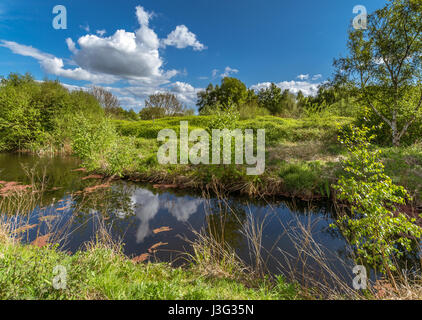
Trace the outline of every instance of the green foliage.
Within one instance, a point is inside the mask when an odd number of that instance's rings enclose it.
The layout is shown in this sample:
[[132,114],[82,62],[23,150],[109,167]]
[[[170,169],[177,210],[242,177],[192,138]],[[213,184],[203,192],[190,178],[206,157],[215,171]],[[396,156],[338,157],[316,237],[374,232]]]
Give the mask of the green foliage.
[[142,120],[149,120],[162,118],[167,117],[176,117],[193,115],[194,111],[185,107],[174,94],[170,93],[157,93],[149,96],[145,103],[145,107],[140,111],[139,115]]
[[[422,132],[422,109],[417,112],[414,109],[417,104],[418,94],[418,88],[414,87],[411,87],[404,96],[402,101],[400,113],[397,114],[397,124],[398,128],[403,128],[408,120],[412,118],[412,123],[400,138],[400,144],[404,146],[410,146],[416,142],[420,141]],[[382,146],[392,146],[391,139],[392,133],[391,128],[387,123],[383,122],[372,108],[364,105],[356,115],[356,126],[364,125],[375,129],[371,131],[376,135],[375,142]],[[381,105],[375,101],[374,105],[378,106],[380,110],[383,109]]]
[[41,122],[41,111],[38,105],[33,103],[31,93],[40,89],[34,83],[30,82],[19,83],[19,88],[12,84],[3,84],[0,90],[0,150],[5,151],[11,151],[25,148],[27,144],[35,140],[42,141],[45,136],[45,131]]
[[270,115],[270,112],[265,108],[260,107],[258,103],[254,101],[252,101],[244,104],[239,107],[239,119],[243,120],[248,119],[254,119],[261,116],[265,116]]
[[88,93],[80,91],[70,92],[56,81],[37,82],[28,74],[24,76],[11,73],[8,78],[1,81],[0,92],[0,151],[7,151],[28,150],[38,151],[44,148],[60,149],[66,139],[64,130],[66,126],[62,119],[69,120],[74,113],[82,111],[88,117],[103,117],[103,111],[94,97]]
[[404,186],[414,198],[417,203],[422,203],[422,194],[420,193],[422,185],[422,144],[416,144],[408,147],[394,148],[383,148],[381,154],[385,168],[385,172],[392,178],[394,183]]
[[[357,88],[359,101],[365,109],[370,108],[370,113],[365,110],[365,117],[369,117],[375,121],[384,123],[389,130],[390,144],[394,146],[399,146],[403,137],[416,122],[420,123],[422,107],[422,2],[413,0],[390,0],[384,7],[369,15],[367,28],[363,30],[350,29],[348,45],[349,53],[347,57],[336,60],[335,65],[337,72],[335,78],[336,83],[345,84]],[[420,130],[418,134],[413,136],[413,143],[420,135]]]
[[165,129],[171,129],[178,133],[180,129],[180,121],[187,121],[189,124],[189,130],[201,128],[203,129],[207,127],[209,122],[212,117],[206,116],[187,116],[185,117],[169,117],[153,120],[143,120],[135,122],[130,121],[118,120],[112,120],[117,129],[122,135],[129,136],[146,139],[153,139],[156,141],[159,131]]
[[150,120],[164,118],[166,115],[165,109],[164,109],[160,107],[151,106],[147,106],[143,108],[142,108],[139,114],[140,119],[145,120]]
[[307,162],[291,163],[283,162],[279,170],[279,177],[283,179],[284,188],[292,193],[300,193],[302,194],[306,192],[315,190],[323,195],[329,195],[329,191],[326,190],[326,186],[322,176],[322,165],[318,162],[313,162],[305,163]]
[[299,107],[303,112],[303,116],[310,116],[317,115],[320,117],[325,115],[349,117],[356,117],[359,111],[360,105],[357,103],[354,90],[345,86],[338,85],[334,86],[329,83],[320,86],[316,95],[306,97],[302,95],[298,94],[297,99]]
[[[196,299],[200,300],[263,299],[294,299],[298,294],[295,286],[287,283],[280,276],[275,284],[257,279],[253,287],[235,280],[223,277],[204,277],[194,265],[187,268],[172,268],[169,264],[149,263],[136,264],[120,253],[112,250],[103,245],[98,245],[70,256],[52,247],[39,248],[34,246],[0,243],[0,299],[13,299],[74,300],[101,299],[124,300],[132,299],[141,300],[167,300],[180,299],[185,300]],[[65,289],[55,290],[52,284],[53,278],[57,275],[52,272],[57,265],[65,267],[67,272]]]
[[222,79],[220,86],[216,85],[215,88],[211,83],[205,90],[198,93],[198,99],[197,103],[199,112],[202,115],[207,115],[212,114],[214,110],[221,110],[229,108],[235,104],[238,108],[256,100],[255,94],[253,90],[249,90],[243,82],[238,79],[229,77],[226,77]]
[[415,219],[410,219],[400,211],[400,205],[405,205],[410,198],[405,188],[395,185],[390,178],[384,172],[384,166],[379,158],[380,150],[371,150],[370,142],[374,137],[368,137],[369,128],[363,127],[362,129],[351,126],[340,139],[341,143],[345,144],[350,153],[349,157],[344,163],[344,168],[346,175],[342,176],[334,187],[338,194],[338,199],[348,202],[351,206],[351,216],[345,215],[341,216],[337,222],[346,236],[352,244],[356,246],[359,257],[372,266],[379,267],[382,272],[389,272],[395,268],[393,259],[404,255],[405,251],[411,251],[415,240],[419,239],[422,235],[422,229],[414,223]]
[[236,106],[233,105],[223,109],[217,109],[215,112],[215,116],[211,118],[207,128],[210,133],[212,134],[212,129],[218,129],[222,130],[224,129],[233,130],[237,128],[237,123],[239,119],[239,113],[236,107]]
[[90,121],[81,115],[76,115],[72,135],[72,147],[74,154],[80,158],[88,169],[93,170],[100,170],[106,174],[115,175],[121,175],[132,166],[137,154],[134,143],[133,138],[127,137],[121,137],[117,132],[111,121],[106,118],[99,122]]
[[[302,111],[301,104],[298,103],[298,100],[295,95],[291,93],[287,90],[282,91],[280,88],[273,83],[267,88],[262,89],[258,92],[257,97],[258,103],[260,107],[266,109],[273,115],[289,117],[300,117]],[[299,95],[299,97],[303,97],[303,95]]]

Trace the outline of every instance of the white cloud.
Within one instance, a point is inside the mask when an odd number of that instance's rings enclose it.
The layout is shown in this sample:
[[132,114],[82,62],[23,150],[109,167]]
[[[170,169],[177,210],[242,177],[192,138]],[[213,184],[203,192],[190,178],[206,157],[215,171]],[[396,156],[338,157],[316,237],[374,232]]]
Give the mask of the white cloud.
[[97,30],[96,33],[101,37],[102,37],[108,32],[104,29],[100,30]]
[[192,215],[198,211],[198,207],[203,203],[203,200],[197,199],[190,200],[187,198],[178,198],[173,201],[166,201],[163,206],[168,209],[168,210],[178,221],[183,222],[187,222]]
[[[14,53],[32,57],[38,60],[45,71],[57,76],[61,76],[76,80],[83,80],[98,83],[110,83],[125,79],[132,85],[149,85],[153,83],[158,86],[168,83],[170,78],[178,74],[178,70],[163,70],[164,61],[159,52],[160,41],[156,33],[149,26],[153,13],[147,12],[142,6],[136,6],[136,15],[140,28],[133,33],[122,29],[117,30],[114,34],[108,37],[103,37],[105,30],[99,30],[97,35],[88,34],[79,38],[76,42],[69,38],[65,40],[69,50],[74,55],[71,63],[77,67],[69,70],[64,67],[64,60],[42,52],[32,47],[21,45],[15,42],[1,41],[0,45],[10,48]],[[195,35],[187,30],[185,26],[179,26],[174,34],[175,45],[183,47],[189,45],[199,50],[203,45],[198,42]],[[87,25],[84,30],[89,30]],[[185,41],[183,43],[175,40]]]
[[81,90],[86,91],[91,90],[89,89],[91,88],[87,87],[80,86],[67,84],[65,83],[61,83],[61,85],[68,89],[70,91],[77,91]]
[[178,93],[187,93],[194,92],[195,90],[193,86],[187,83],[176,81],[172,86],[172,91]]
[[136,242],[139,243],[143,242],[145,238],[151,234],[150,221],[154,219],[158,212],[160,207],[159,198],[158,196],[147,190],[141,189],[137,189],[131,197],[132,204],[136,209],[136,216],[140,221],[138,228],[136,232]]
[[[322,74],[318,74],[311,76],[308,74],[301,74],[296,77],[302,81],[284,81],[274,84],[283,90],[288,90],[292,93],[296,94],[300,91],[306,96],[314,96],[317,94],[319,87],[322,83],[320,82],[313,82],[319,80],[323,77]],[[271,86],[271,82],[263,82],[252,86],[251,89],[258,91],[267,88]]]
[[239,70],[232,68],[228,66],[227,66],[224,71],[225,72],[221,74],[221,78],[228,77],[232,74],[236,74],[240,71]]
[[[306,96],[313,96],[317,94],[320,83],[313,83],[305,81],[285,81],[281,82],[275,84],[283,90],[288,90],[293,93],[296,94],[300,91]],[[255,85],[251,87],[252,89],[257,91],[270,87],[271,83],[269,82],[263,82],[265,83],[260,83]]]
[[204,89],[200,88],[195,88],[191,85],[187,83],[177,81],[173,84],[171,86],[171,91],[176,94],[176,95],[180,101],[188,105],[194,105],[196,102],[197,97],[197,93],[202,90]]
[[179,49],[183,49],[187,47],[192,47],[196,51],[201,51],[207,49],[204,45],[198,41],[196,36],[194,33],[190,32],[188,28],[184,25],[180,25],[167,36],[167,38],[162,41],[163,46],[174,46]]
[[90,32],[90,26],[88,25],[80,25],[79,27],[85,31],[88,32]]
[[117,96],[122,104],[128,108],[132,108],[136,111],[139,111],[144,105],[144,101],[152,94],[169,92],[175,94],[178,99],[187,106],[194,106],[196,103],[197,93],[203,88],[196,88],[189,84],[184,82],[177,81],[162,87],[156,86],[154,83],[149,85],[145,84],[141,86],[131,86],[119,88],[105,87],[108,90]]
[[34,58],[38,60],[41,60],[54,58],[54,56],[49,54],[44,53],[37,49],[30,46],[21,45],[15,42],[11,41],[0,40],[0,46],[3,47],[9,48],[13,53]]
[[115,77],[108,75],[101,75],[90,72],[79,67],[72,69],[65,69],[63,59],[61,59],[32,47],[19,44],[15,42],[11,41],[0,40],[0,46],[8,48],[14,53],[19,55],[31,57],[37,60],[40,64],[42,68],[46,73],[64,77],[76,80],[82,80],[89,81],[95,83],[111,83],[117,80]]
[[300,81],[307,80],[309,79],[309,74],[301,74],[297,76],[297,79],[302,80]]
[[149,26],[149,20],[153,17],[154,13],[152,12],[148,12],[141,6],[137,6],[136,9],[136,14],[138,21],[141,24],[139,25]]
[[168,75],[173,75],[176,73],[166,74],[162,69],[163,61],[159,53],[159,39],[155,32],[149,28],[149,21],[153,14],[146,12],[140,5],[136,9],[136,14],[140,27],[135,33],[126,31],[122,29],[118,30],[111,37],[99,37],[95,35],[86,35],[78,39],[79,51],[68,39],[68,46],[74,55],[73,59],[79,66],[88,71],[111,75],[121,78],[135,80],[145,78],[164,78]]
[[[181,100],[189,104],[195,103],[197,89],[185,83],[177,82],[172,85],[170,79],[179,74],[177,70],[164,70],[164,60],[158,51],[163,48],[162,42],[149,24],[155,13],[146,11],[142,6],[136,6],[136,16],[140,27],[133,32],[120,29],[116,31],[111,35],[105,38],[106,30],[97,30],[96,34],[86,34],[75,41],[70,38],[66,39],[67,46],[72,55],[72,59],[63,59],[29,46],[22,45],[15,42],[0,40],[0,46],[6,47],[17,54],[34,58],[39,62],[44,72],[53,75],[81,81],[86,81],[96,84],[110,84],[120,81],[118,88],[109,87],[107,88],[117,95],[124,106],[139,108],[143,102],[139,99],[146,99],[151,93],[172,91],[176,93]],[[202,50],[206,48],[197,40],[195,35],[182,25],[177,27],[165,40],[167,44],[182,48],[190,46],[197,50]],[[90,26],[82,26],[88,33]],[[129,84],[126,88],[123,83]],[[182,75],[188,72],[182,71]]]
[[67,43],[68,49],[73,53],[75,54],[79,51],[76,48],[76,44],[74,42],[71,38],[67,38],[66,41],[66,45]]
[[212,72],[212,78],[215,78],[217,75],[219,71],[218,69],[213,69]]

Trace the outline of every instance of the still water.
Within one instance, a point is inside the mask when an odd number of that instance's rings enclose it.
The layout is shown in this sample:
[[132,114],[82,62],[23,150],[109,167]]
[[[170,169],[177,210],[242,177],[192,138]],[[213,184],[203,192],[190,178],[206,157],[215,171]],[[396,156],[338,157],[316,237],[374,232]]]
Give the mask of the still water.
[[[300,251],[305,243],[313,243],[308,241],[302,242],[310,235],[317,246],[322,252],[326,261],[336,273],[346,279],[353,278],[352,269],[354,265],[350,257],[350,252],[343,237],[329,226],[333,221],[331,203],[307,203],[278,198],[262,200],[238,197],[233,197],[222,199],[215,196],[205,197],[203,194],[185,190],[175,190],[158,188],[151,185],[119,180],[108,183],[105,179],[85,179],[89,173],[74,170],[80,167],[78,160],[71,158],[40,158],[28,155],[0,154],[0,181],[15,181],[23,184],[44,181],[45,189],[38,201],[30,210],[32,213],[22,218],[37,226],[25,232],[24,241],[31,242],[39,235],[54,231],[61,236],[57,238],[63,250],[74,252],[94,237],[101,223],[111,234],[114,239],[122,241],[124,254],[133,257],[150,252],[149,261],[166,261],[179,265],[187,261],[184,252],[191,252],[191,246],[187,240],[195,240],[194,230],[215,233],[216,237],[224,239],[248,265],[253,265],[255,261],[251,245],[244,234],[249,222],[253,221],[255,226],[262,227],[262,255],[269,272],[273,274],[283,274],[288,278],[291,271],[299,278],[301,274],[306,273],[316,277],[324,277],[324,273],[315,261]],[[104,187],[91,188],[100,184]]]

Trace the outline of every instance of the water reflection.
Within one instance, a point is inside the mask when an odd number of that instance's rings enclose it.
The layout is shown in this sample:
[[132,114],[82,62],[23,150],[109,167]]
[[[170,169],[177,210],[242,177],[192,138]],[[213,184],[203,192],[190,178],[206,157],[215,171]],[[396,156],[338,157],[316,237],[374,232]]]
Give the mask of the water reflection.
[[[99,188],[93,192],[82,192],[87,188],[108,183],[105,179],[101,180],[81,179],[88,174],[73,170],[79,167],[78,161],[70,158],[54,158],[40,159],[28,156],[0,155],[0,180],[27,182],[31,180],[25,173],[21,166],[29,168],[37,167],[35,174],[39,180],[44,179],[46,183],[46,190],[33,209],[31,223],[40,225],[42,230],[47,230],[47,222],[42,219],[48,215],[55,215],[59,217],[55,230],[64,229],[69,235],[62,244],[64,249],[74,252],[94,236],[98,226],[96,222],[100,216],[114,238],[121,239],[124,244],[124,252],[130,256],[138,256],[159,242],[167,244],[160,247],[154,257],[161,261],[172,261],[177,253],[190,250],[189,246],[180,236],[193,239],[192,229],[197,230],[204,228],[220,241],[228,243],[245,261],[252,263],[250,255],[251,250],[242,232],[251,214],[258,222],[265,218],[265,225],[262,242],[271,272],[278,273],[283,266],[281,250],[293,256],[299,254],[285,230],[299,230],[299,223],[310,224],[315,241],[322,244],[333,260],[333,264],[340,266],[338,259],[348,259],[345,241],[339,233],[330,228],[332,212],[329,204],[288,201],[284,199],[273,199],[269,202],[257,201],[252,199],[235,197],[223,199],[217,198],[205,199],[201,196],[187,191],[155,189],[148,185],[142,185],[124,181],[114,181],[109,188]],[[32,229],[28,234],[27,240],[31,242],[38,232]],[[170,227],[171,231],[156,233],[152,231],[164,227]]]
[[186,197],[182,197],[184,198],[170,199],[166,200],[163,205],[179,222],[187,222],[192,214],[198,211],[198,207],[204,203],[203,199],[193,199]]

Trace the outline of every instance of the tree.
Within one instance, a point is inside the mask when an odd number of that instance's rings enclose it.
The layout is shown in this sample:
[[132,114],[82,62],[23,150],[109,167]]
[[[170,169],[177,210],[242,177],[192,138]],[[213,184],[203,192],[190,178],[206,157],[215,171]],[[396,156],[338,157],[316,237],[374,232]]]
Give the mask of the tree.
[[125,112],[125,117],[131,120],[135,120],[133,121],[139,120],[139,117],[137,113],[132,109],[129,109],[131,110]]
[[283,103],[282,105],[283,99],[282,90],[273,83],[271,83],[270,87],[261,89],[258,93],[258,100],[260,107],[266,108],[270,111],[272,115],[280,114],[282,112],[283,108]]
[[205,91],[202,91],[197,94],[198,99],[197,102],[198,109],[200,113],[206,110],[219,108],[226,109],[230,108],[232,105],[236,105],[239,110],[243,105],[256,100],[256,97],[254,91],[247,88],[245,84],[239,79],[230,77],[226,77],[221,80],[221,85],[214,86],[211,84],[207,87]]
[[143,120],[148,120],[157,119],[165,117],[165,111],[163,108],[159,107],[148,106],[141,109],[139,113],[139,117]]
[[[155,110],[154,114],[158,115],[163,114],[163,116],[181,116],[185,115],[186,111],[186,107],[182,104],[174,94],[170,93],[157,93],[150,96],[145,102],[145,108],[153,110]],[[162,112],[158,112],[161,108]]]
[[8,78],[2,78],[0,86],[0,150],[6,151],[27,150],[40,151],[44,148],[51,150],[55,148],[60,149],[69,138],[69,128],[74,126],[73,120],[76,114],[82,114],[91,121],[95,122],[104,116],[104,112],[97,100],[92,94],[82,90],[70,92],[57,81],[45,80],[41,82],[35,81],[29,73],[23,76],[11,73]]
[[[287,89],[283,91],[278,86],[273,83],[268,87],[260,90],[257,95],[258,103],[261,108],[266,108],[272,115],[295,116],[299,116],[300,110],[300,104],[297,102],[299,101],[297,97]],[[302,92],[298,92],[301,94],[301,98],[303,96]]]
[[236,78],[228,77],[222,78],[222,80],[219,92],[219,101],[223,106],[228,107],[232,104],[239,106],[243,104],[247,101],[249,94],[248,90],[245,84],[240,80]]
[[112,93],[101,87],[99,87],[93,86],[90,92],[94,95],[107,114],[115,115],[117,116],[121,113],[121,109],[120,104],[118,98],[113,95]]
[[209,107],[212,107],[218,104],[219,87],[217,84],[214,88],[213,84],[209,84],[205,91],[201,91],[197,93],[197,102],[198,110],[200,113]]
[[350,29],[348,45],[349,55],[345,58],[340,58],[334,62],[337,72],[335,78],[336,83],[348,83],[358,88],[361,102],[365,104],[373,114],[387,124],[391,131],[391,141],[394,146],[399,146],[402,138],[421,113],[422,97],[422,2],[418,0],[390,0],[386,6],[369,15],[367,29],[361,30]]

